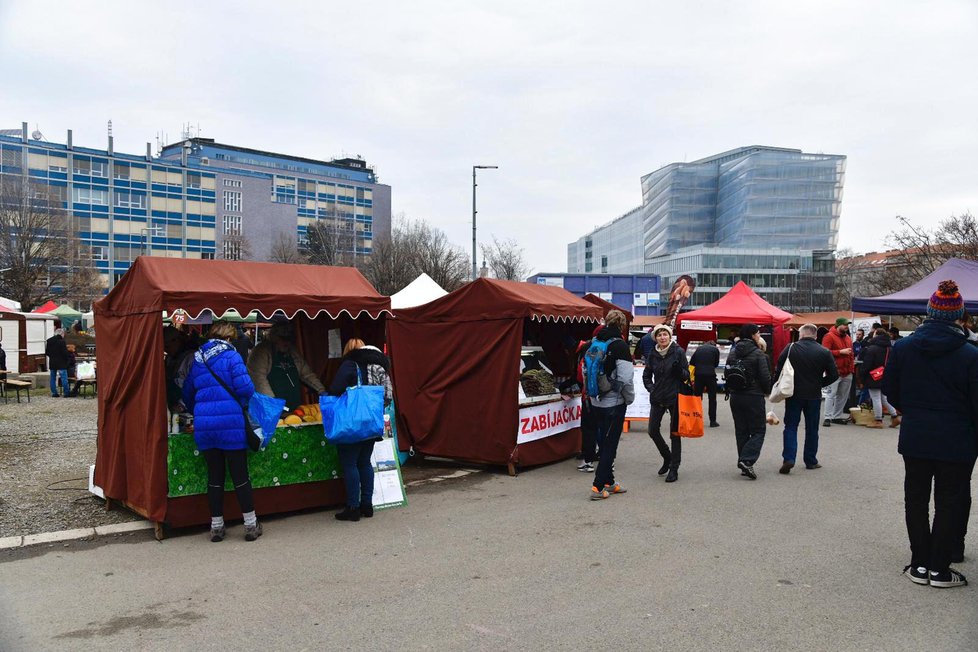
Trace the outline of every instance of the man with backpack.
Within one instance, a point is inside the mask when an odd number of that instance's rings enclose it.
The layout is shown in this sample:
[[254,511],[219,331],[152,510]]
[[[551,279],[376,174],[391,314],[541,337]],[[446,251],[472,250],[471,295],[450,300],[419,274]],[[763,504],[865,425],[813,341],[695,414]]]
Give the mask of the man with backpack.
[[615,481],[613,466],[624,422],[626,407],[634,401],[633,364],[628,346],[623,337],[627,323],[624,314],[617,310],[612,310],[605,316],[605,325],[592,340],[584,358],[584,374],[586,389],[591,406],[599,454],[597,467],[589,494],[591,500],[605,499],[614,494],[625,493],[625,488]]
[[[655,346],[646,359],[646,365],[643,375],[643,382],[650,395],[650,412],[648,432],[663,459],[663,464],[657,475],[666,475],[665,482],[675,482],[678,478],[678,471],[681,461],[682,439],[677,435],[679,421],[678,398],[681,387],[689,381],[688,361],[682,348],[672,341],[672,328],[663,324],[654,327],[653,332]],[[668,412],[670,416],[669,427],[671,449],[666,444],[661,432],[662,417]]]
[[771,377],[768,359],[761,347],[763,342],[756,324],[746,324],[741,328],[739,339],[727,358],[725,374],[726,389],[730,397],[731,411],[734,422],[738,457],[737,467],[741,470],[741,474],[755,481],[757,476],[753,468],[760,455],[766,432],[765,399],[771,390]]

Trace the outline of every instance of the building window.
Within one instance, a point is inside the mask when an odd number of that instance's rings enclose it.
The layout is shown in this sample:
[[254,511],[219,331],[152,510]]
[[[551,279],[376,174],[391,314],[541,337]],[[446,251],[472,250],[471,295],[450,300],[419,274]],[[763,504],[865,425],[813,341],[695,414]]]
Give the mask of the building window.
[[92,161],[90,165],[90,173],[92,177],[108,178],[108,165],[106,162],[96,161]]
[[223,185],[227,187],[242,188],[242,180],[227,179],[223,179]]
[[124,191],[116,191],[114,198],[114,206],[121,208],[129,208],[144,209],[146,208],[145,199],[145,195],[126,192]]
[[72,202],[76,203],[97,205],[108,206],[108,191],[100,189],[93,189],[74,187],[72,190]]
[[187,172],[187,179],[186,183],[188,188],[193,188],[197,189],[201,188],[201,176],[199,173],[195,173]]
[[114,163],[113,166],[113,173],[115,179],[121,179],[126,180],[130,179],[130,167],[128,164]]
[[92,260],[100,261],[104,260],[108,260],[108,246],[93,246],[91,249],[91,254]]
[[201,259],[208,260],[213,260],[215,257],[215,253],[211,251],[207,252],[201,252]]
[[225,215],[223,218],[223,233],[226,235],[241,235],[242,229],[242,216],[238,215]]
[[224,240],[223,245],[223,258],[226,260],[240,260],[241,256],[241,242],[237,240]]
[[242,208],[242,193],[234,191],[224,191],[224,207],[225,211],[234,212],[241,212]]
[[90,160],[86,159],[74,158],[72,162],[72,170],[75,175],[89,175],[91,172],[91,164]]

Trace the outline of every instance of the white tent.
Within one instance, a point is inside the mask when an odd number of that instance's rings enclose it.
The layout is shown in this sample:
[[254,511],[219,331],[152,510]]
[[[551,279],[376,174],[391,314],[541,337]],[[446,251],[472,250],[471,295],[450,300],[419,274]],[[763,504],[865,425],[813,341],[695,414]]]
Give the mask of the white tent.
[[423,273],[404,288],[390,297],[392,309],[403,309],[423,305],[449,293],[441,287],[425,273]]
[[3,297],[0,297],[0,306],[3,306],[8,309],[17,312],[21,311],[21,303],[17,301]]

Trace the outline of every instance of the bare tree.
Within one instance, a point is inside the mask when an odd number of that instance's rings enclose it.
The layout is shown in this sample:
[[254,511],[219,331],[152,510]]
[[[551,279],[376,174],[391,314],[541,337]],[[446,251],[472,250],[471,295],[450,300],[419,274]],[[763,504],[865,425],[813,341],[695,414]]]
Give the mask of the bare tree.
[[456,289],[465,283],[468,277],[469,259],[461,248],[451,244],[443,232],[421,220],[415,221],[408,220],[403,214],[394,219],[390,238],[375,240],[371,256],[363,267],[363,273],[382,295],[390,295],[402,289],[423,272],[428,274],[435,282],[448,291]]
[[854,276],[856,253],[852,248],[842,248],[835,251],[836,267],[834,301],[833,310],[851,310],[852,300],[856,288]]
[[304,262],[303,258],[299,251],[295,235],[289,232],[281,231],[278,234],[272,244],[270,258],[272,262],[292,264],[300,264]]
[[482,244],[481,249],[486,264],[494,277],[498,279],[522,281],[528,276],[530,268],[524,257],[524,249],[513,239],[499,241],[494,234],[492,245]]
[[966,212],[958,216],[952,216],[940,222],[937,228],[930,230],[916,226],[907,218],[900,216],[895,218],[902,224],[902,228],[891,233],[887,240],[888,244],[901,251],[901,255],[894,260],[887,274],[890,278],[880,280],[890,292],[902,289],[933,272],[950,258],[961,258],[971,260],[978,260],[978,220],[972,215]]
[[304,244],[304,251],[307,261],[311,264],[333,266],[349,265],[354,262],[353,252],[356,240],[356,235],[351,223],[344,221],[323,220],[315,223],[308,227],[306,240]]
[[0,270],[0,294],[20,302],[25,310],[29,310],[49,300],[68,301],[86,304],[102,292],[101,277],[93,266],[91,249],[81,243],[72,225],[70,216],[62,207],[63,198],[59,190],[24,177],[6,176],[0,178]]
[[253,256],[253,251],[250,241],[244,234],[240,233],[232,233],[223,235],[223,248],[221,254],[221,258],[228,260],[250,260]]

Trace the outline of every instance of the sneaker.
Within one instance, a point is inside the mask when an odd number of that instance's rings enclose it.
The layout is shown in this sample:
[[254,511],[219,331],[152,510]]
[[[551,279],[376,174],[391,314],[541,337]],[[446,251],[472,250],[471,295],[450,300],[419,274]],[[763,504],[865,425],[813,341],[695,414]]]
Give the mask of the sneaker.
[[929,574],[927,569],[923,567],[915,567],[909,565],[904,568],[903,574],[916,584],[925,585],[929,584]]
[[670,461],[665,461],[658,471],[656,475],[662,476],[668,473],[670,466]]
[[830,427],[831,427],[831,422],[829,419],[825,419],[822,424],[822,426],[827,428]]
[[709,422],[709,427],[713,428],[715,427],[719,427],[720,424],[717,422],[711,422],[710,424]]
[[739,460],[738,466],[741,470],[743,475],[744,475],[752,480],[756,480],[757,476],[752,466],[745,463]]
[[218,528],[211,528],[209,535],[211,542],[218,542],[223,541],[226,535],[226,528],[222,526]]
[[822,464],[816,463],[811,465],[806,464],[806,469],[809,470],[819,469],[822,468]]
[[785,475],[789,474],[794,465],[794,462],[784,461],[779,471],[780,474],[785,474]]
[[864,428],[865,427],[873,429],[881,429],[884,427],[882,421],[883,420],[874,420],[873,422],[865,424]]
[[608,498],[610,495],[606,489],[602,489],[600,490],[596,487],[592,486],[589,491],[590,500],[600,500]]
[[245,540],[250,542],[255,540],[262,535],[263,531],[262,525],[257,522],[254,526],[249,526],[245,525]]
[[593,464],[588,462],[584,462],[577,466],[577,470],[581,472],[592,472],[595,470]]
[[831,420],[833,424],[843,425],[847,425],[849,423],[849,419],[845,418],[836,418],[838,419],[833,419]]
[[603,490],[609,494],[622,494],[628,492],[623,486],[618,483],[613,484],[615,485],[605,485]]
[[956,570],[950,568],[942,572],[937,572],[931,571],[929,579],[930,586],[937,588],[950,588],[962,586],[966,586],[968,583],[964,575]]

